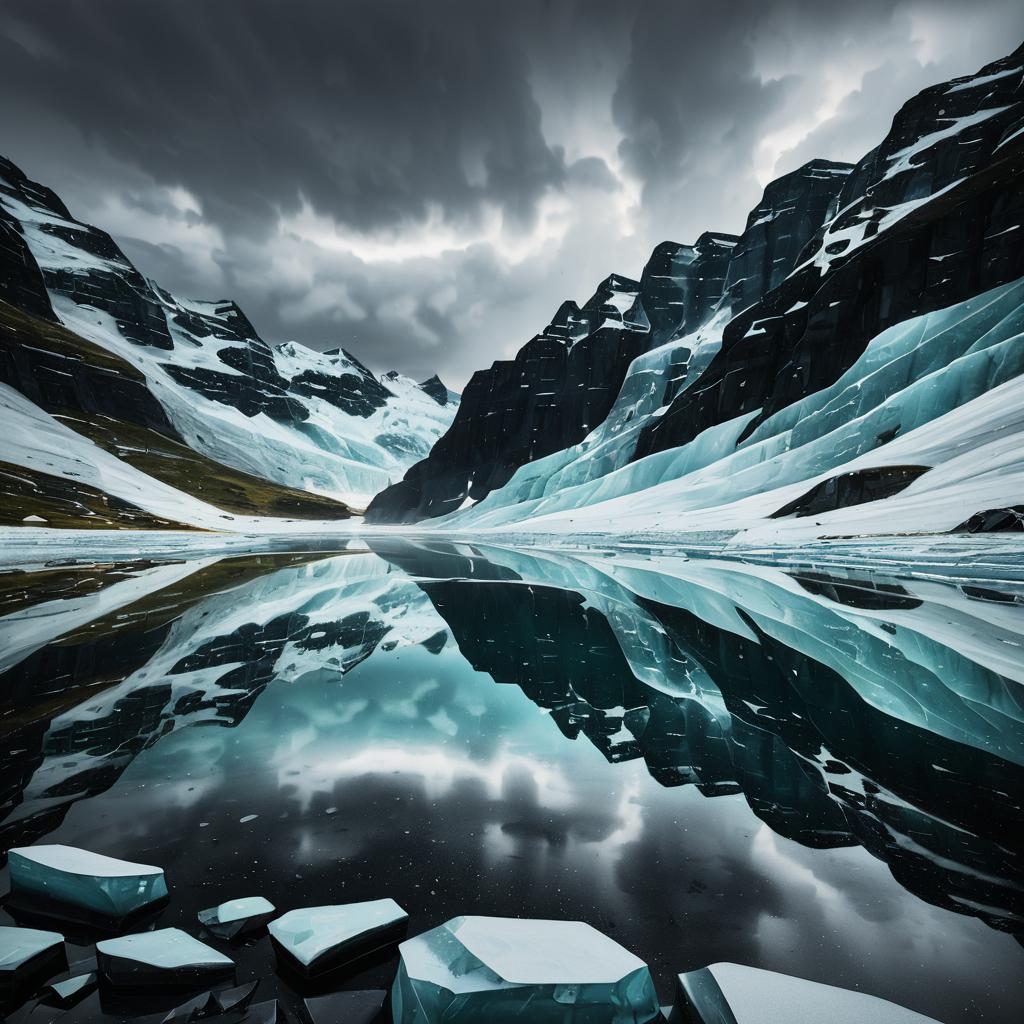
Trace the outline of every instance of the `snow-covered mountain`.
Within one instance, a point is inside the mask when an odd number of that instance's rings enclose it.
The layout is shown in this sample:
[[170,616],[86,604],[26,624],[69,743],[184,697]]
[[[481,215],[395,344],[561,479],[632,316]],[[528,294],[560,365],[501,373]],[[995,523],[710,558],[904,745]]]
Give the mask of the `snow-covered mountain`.
[[[206,527],[239,515],[337,519],[365,507],[370,498],[426,453],[452,421],[459,399],[435,377],[420,384],[396,372],[379,378],[343,349],[322,353],[291,343],[270,347],[235,303],[178,299],[140,274],[106,233],[78,222],[52,191],[31,181],[11,163],[0,158],[0,401],[19,443],[5,445],[3,480],[11,500],[30,508],[43,491],[51,500],[36,502],[67,526],[85,517],[159,525],[160,518]],[[147,490],[160,491],[160,484],[184,492],[177,504],[147,501]],[[98,508],[113,499],[138,507],[106,515]],[[31,486],[17,484],[18,470],[32,471]]]
[[571,303],[515,357],[474,375],[450,431],[403,480],[374,499],[366,518],[375,522],[433,520],[439,528],[549,532],[747,529],[749,539],[1021,527],[1024,504],[1024,185],[1024,47],[975,75],[929,88],[903,105],[885,139],[854,166],[814,161],[769,185],[740,237],[706,233],[691,247],[666,242],[656,249],[639,283],[610,277],[581,311]]

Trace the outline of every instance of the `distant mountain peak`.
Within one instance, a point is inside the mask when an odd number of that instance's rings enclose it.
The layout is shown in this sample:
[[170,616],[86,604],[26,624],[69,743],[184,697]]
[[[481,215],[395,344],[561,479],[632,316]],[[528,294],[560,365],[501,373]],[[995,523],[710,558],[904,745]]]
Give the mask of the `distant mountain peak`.
[[451,400],[451,394],[452,394],[436,373],[426,380],[419,383],[418,387],[442,406],[448,405]]

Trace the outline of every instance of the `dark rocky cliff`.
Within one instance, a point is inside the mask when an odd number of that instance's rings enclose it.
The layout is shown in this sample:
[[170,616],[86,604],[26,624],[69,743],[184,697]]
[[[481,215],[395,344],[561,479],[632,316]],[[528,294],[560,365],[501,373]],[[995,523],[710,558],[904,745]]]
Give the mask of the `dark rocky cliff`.
[[[814,161],[769,185],[740,236],[705,231],[691,246],[666,240],[654,249],[638,283],[612,275],[581,309],[573,302],[564,303],[549,326],[523,348],[512,362],[497,362],[471,379],[452,427],[422,462],[413,466],[402,481],[377,496],[367,512],[368,521],[415,521],[452,512],[469,499],[477,501],[507,482],[519,466],[580,442],[610,411],[631,363],[638,355],[696,331],[720,309],[737,310],[749,305],[792,270],[802,249],[834,209],[851,165]],[[685,366],[669,366],[664,381],[668,398],[685,375]]]
[[642,302],[640,283],[613,274],[601,284],[591,299],[580,308],[575,302],[564,302],[547,328],[521,349],[514,360],[495,362],[489,370],[477,372],[466,387],[453,426],[435,445],[427,459],[413,466],[403,480],[376,497],[367,512],[368,521],[411,521],[452,511],[468,497],[476,500],[505,483],[519,466],[579,440],[607,414],[631,360],[647,348],[650,330]]
[[[564,305],[554,323],[509,363],[499,363],[474,377],[458,417],[428,457],[372,502],[368,517],[377,521],[414,521],[448,513],[506,483],[520,465],[576,444],[608,414],[634,356],[670,341],[682,340],[714,316],[724,324],[719,352],[695,369],[668,364],[662,401],[669,407],[639,430],[633,460],[688,443],[706,428],[752,412],[744,437],[769,415],[835,382],[881,331],[909,318],[965,300],[1024,274],[1024,48],[971,76],[927,89],[902,107],[884,141],[854,166],[817,159],[769,184],[739,238],[708,233],[690,247],[666,242],[656,248],[642,276],[634,308],[624,315],[613,346],[582,313],[572,304]],[[588,392],[585,416],[571,401],[581,391]],[[567,339],[560,349],[540,342]]]
[[1024,48],[971,77],[925,90],[901,108],[885,141],[857,164],[839,198],[839,212],[806,246],[796,271],[729,322],[721,350],[696,385],[676,397],[667,413],[648,427],[641,436],[634,459],[687,443],[707,428],[753,410],[762,410],[747,427],[745,437],[766,417],[806,395],[834,383],[858,358],[872,337],[898,322],[966,299],[1024,274],[1024,247],[1020,242],[1024,205]]

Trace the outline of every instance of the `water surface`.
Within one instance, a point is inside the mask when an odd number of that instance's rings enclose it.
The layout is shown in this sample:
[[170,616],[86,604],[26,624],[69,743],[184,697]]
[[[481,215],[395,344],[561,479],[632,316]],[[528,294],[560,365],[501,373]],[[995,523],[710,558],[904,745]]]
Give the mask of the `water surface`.
[[[0,670],[3,674],[2,846],[60,841],[165,867],[174,897],[157,921],[192,929],[197,910],[228,898],[261,893],[281,908],[392,896],[410,911],[414,932],[467,913],[584,919],[645,958],[667,1002],[675,973],[725,959],[864,990],[948,1021],[1017,1021],[1024,1007],[1020,796],[1024,759],[1024,588],[1008,579],[973,580],[812,566],[778,568],[725,560],[605,550],[575,554],[391,541],[363,550],[79,566],[0,576]],[[266,939],[230,951],[247,977],[273,974]],[[344,984],[384,982],[394,965],[383,964]]]

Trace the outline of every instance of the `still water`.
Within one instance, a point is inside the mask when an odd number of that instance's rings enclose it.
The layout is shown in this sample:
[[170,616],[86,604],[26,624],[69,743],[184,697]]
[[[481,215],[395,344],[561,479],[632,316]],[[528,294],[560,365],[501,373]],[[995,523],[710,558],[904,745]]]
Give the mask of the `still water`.
[[[47,568],[0,575],[0,846],[57,841],[164,867],[174,896],[156,923],[192,930],[197,910],[233,897],[264,894],[280,908],[392,896],[410,912],[415,933],[461,913],[585,919],[646,959],[666,1002],[676,973],[724,960],[790,973],[887,997],[946,1022],[1019,1022],[1024,1006],[1021,782],[1024,770],[1024,584],[769,564],[605,550],[579,554],[393,542],[359,550]],[[266,939],[238,951],[243,978],[273,974]],[[393,962],[351,984],[385,984]]]

